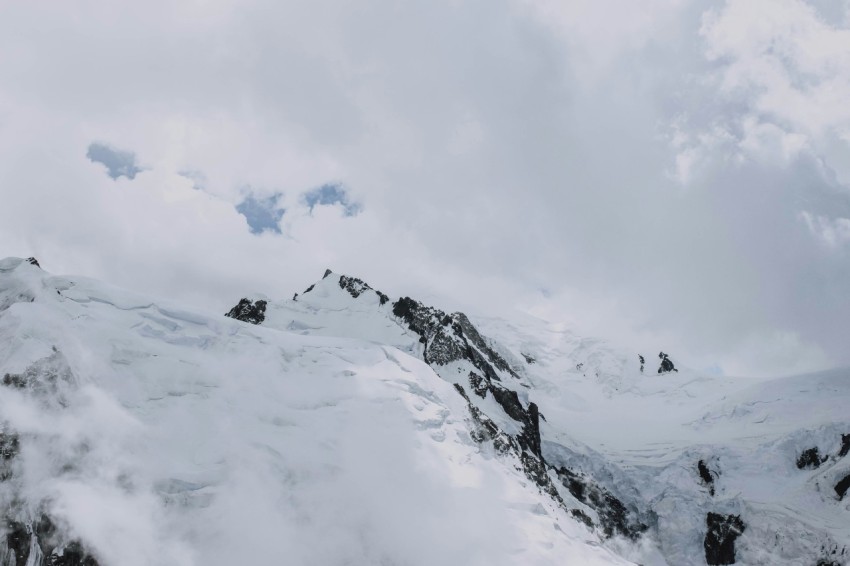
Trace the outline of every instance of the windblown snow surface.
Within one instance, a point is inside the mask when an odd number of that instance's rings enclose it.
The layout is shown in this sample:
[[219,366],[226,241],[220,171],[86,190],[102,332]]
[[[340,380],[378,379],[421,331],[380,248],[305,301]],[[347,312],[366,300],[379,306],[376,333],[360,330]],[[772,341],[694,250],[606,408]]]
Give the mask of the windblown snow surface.
[[[54,277],[23,259],[0,260],[0,494],[8,533],[0,541],[0,565],[85,564],[114,565],[483,565],[706,564],[707,516],[738,516],[745,527],[733,544],[736,564],[846,564],[850,529],[850,497],[840,499],[835,487],[850,471],[842,435],[849,434],[850,371],[763,380],[710,377],[679,367],[679,372],[659,376],[648,351],[646,373],[640,373],[636,352],[624,352],[536,319],[459,319],[466,336],[481,332],[462,358],[443,363],[427,356],[430,343],[394,312],[395,300],[331,273],[293,300],[270,302],[263,323],[255,325],[141,296],[81,277]],[[609,529],[612,500],[587,494],[606,494],[622,505],[624,532]],[[474,379],[482,355],[496,364],[487,388]],[[798,468],[798,458],[817,447],[815,463]],[[71,561],[72,551],[81,549],[95,562]]]

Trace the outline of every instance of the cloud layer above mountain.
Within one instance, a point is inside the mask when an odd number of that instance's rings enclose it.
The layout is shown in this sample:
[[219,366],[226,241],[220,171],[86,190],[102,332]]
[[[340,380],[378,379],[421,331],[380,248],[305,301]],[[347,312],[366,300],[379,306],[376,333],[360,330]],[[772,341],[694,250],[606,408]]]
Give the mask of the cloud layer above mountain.
[[[325,267],[357,275],[391,294],[428,295],[442,305],[488,312],[515,306],[642,349],[662,348],[686,364],[734,373],[787,373],[850,363],[843,340],[850,330],[850,112],[850,4],[837,0],[723,0],[590,1],[508,0],[455,2],[223,1],[116,3],[93,0],[41,9],[26,3],[7,8],[0,22],[0,203],[0,255],[36,256],[52,272],[74,272],[224,310],[249,290],[285,298],[320,276]],[[120,149],[146,167],[113,179],[85,156],[92,143]],[[256,233],[236,208],[249,194],[257,202],[275,201],[277,225]],[[322,186],[345,187],[347,200],[310,198]]]

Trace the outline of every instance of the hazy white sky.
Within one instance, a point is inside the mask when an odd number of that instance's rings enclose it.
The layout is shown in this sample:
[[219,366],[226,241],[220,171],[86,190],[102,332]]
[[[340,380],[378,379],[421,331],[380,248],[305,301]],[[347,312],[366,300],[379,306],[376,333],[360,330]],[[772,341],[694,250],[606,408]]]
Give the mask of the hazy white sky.
[[[643,0],[433,0],[428,2],[313,0],[88,2],[4,2],[0,13],[0,256],[35,256],[51,272],[84,274],[137,290],[223,311],[249,291],[287,298],[321,276],[325,267],[359,276],[385,292],[433,299],[442,306],[488,313],[518,307],[651,353],[662,348],[681,364],[739,374],[787,373],[850,364],[850,103],[850,3],[846,0]],[[275,229],[252,230],[242,212],[272,207],[261,220]],[[102,156],[104,147],[117,151],[112,170],[88,157]]]

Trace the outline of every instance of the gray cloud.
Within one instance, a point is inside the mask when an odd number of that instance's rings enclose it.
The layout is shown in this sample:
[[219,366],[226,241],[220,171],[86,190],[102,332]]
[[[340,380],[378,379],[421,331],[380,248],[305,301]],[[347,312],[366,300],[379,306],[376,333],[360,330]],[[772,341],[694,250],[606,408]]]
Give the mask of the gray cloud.
[[[78,19],[71,4],[45,14],[22,4],[0,23],[0,49],[19,55],[1,61],[0,111],[10,118],[0,138],[3,207],[0,211],[0,255],[37,255],[58,271],[80,272],[139,289],[204,304],[218,312],[249,290],[287,297],[330,267],[360,276],[388,293],[421,295],[447,307],[491,312],[516,307],[575,325],[579,332],[609,336],[636,348],[669,352],[681,364],[740,373],[785,373],[850,363],[840,338],[850,333],[848,169],[846,11],[820,0],[812,11],[800,0],[651,0],[652,10],[627,1],[475,0],[400,4],[379,0],[353,5],[339,0],[234,3],[223,0],[201,10],[167,1]],[[119,194],[79,156],[93,132],[142,153],[152,168]],[[367,207],[352,216],[330,196],[302,196],[303,187],[318,187],[337,178]],[[255,238],[244,226],[251,213],[266,230],[286,230],[288,238]],[[264,194],[245,202],[244,187],[279,187],[284,194],[269,207]],[[194,191],[178,171],[204,171],[204,191]]]
[[122,176],[132,180],[143,169],[137,166],[136,157],[135,153],[128,151],[124,151],[113,148],[108,145],[94,142],[90,144],[87,151],[86,156],[90,161],[104,165],[107,170],[107,174],[113,179],[117,179]]

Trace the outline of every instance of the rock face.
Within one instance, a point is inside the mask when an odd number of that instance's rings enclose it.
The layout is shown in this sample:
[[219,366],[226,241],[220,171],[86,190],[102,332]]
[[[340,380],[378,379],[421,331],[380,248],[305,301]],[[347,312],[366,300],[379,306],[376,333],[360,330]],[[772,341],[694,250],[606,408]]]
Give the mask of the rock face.
[[267,303],[265,300],[258,300],[254,302],[246,298],[242,298],[237,305],[232,308],[225,316],[256,325],[262,323],[265,319],[265,314]]
[[505,359],[491,348],[465,314],[461,313],[448,314],[441,310],[426,306],[408,297],[403,297],[394,303],[392,311],[406,326],[420,337],[419,341],[423,346],[423,360],[431,366],[444,366],[452,362],[467,361],[478,371],[469,372],[469,381],[472,391],[481,398],[486,398],[489,393],[509,417],[521,425],[521,431],[514,436],[506,435],[508,447],[513,449],[521,461],[526,475],[546,491],[558,494],[546,472],[546,466],[542,456],[539,423],[540,416],[537,405],[533,403],[523,406],[517,392],[500,385],[503,377],[519,379],[519,375],[510,366]]
[[[551,470],[559,482],[579,501],[597,512],[602,533],[606,538],[618,535],[635,540],[650,527],[639,520],[637,510],[628,508],[613,494],[586,475],[563,466],[556,467],[546,462],[541,449],[540,416],[537,404],[531,402],[524,406],[517,392],[502,385],[502,379],[520,379],[508,362],[491,347],[464,313],[447,313],[404,296],[393,304],[393,314],[404,322],[408,328],[420,336],[424,361],[433,366],[442,366],[462,360],[470,363],[477,371],[470,372],[468,376],[470,391],[484,400],[490,395],[509,417],[521,425],[519,433],[512,435],[503,432],[470,401],[464,388],[456,384],[456,389],[467,399],[470,412],[479,426],[475,439],[480,442],[492,441],[496,449],[503,453],[512,452],[519,457],[525,475],[560,504],[566,506],[550,476]],[[594,526],[592,519],[579,509],[569,509],[573,517],[589,526]],[[535,359],[523,354],[527,363],[534,363]]]
[[57,529],[47,515],[42,515],[40,519],[28,524],[11,521],[7,522],[7,534],[2,544],[3,548],[0,560],[0,565],[5,566],[98,566],[97,560],[86,552],[78,541],[74,541],[63,544],[57,544]]
[[616,497],[610,492],[597,484],[590,478],[585,475],[570,470],[565,467],[555,470],[559,479],[575,498],[597,511],[603,534],[608,537],[619,535],[635,540],[650,527],[637,518],[637,510],[628,508]]
[[702,482],[708,489],[711,496],[715,496],[715,489],[714,478],[708,466],[704,460],[699,460],[697,466],[698,473]]
[[707,531],[704,541],[705,556],[706,562],[709,566],[735,564],[736,559],[735,550],[735,540],[745,531],[745,524],[738,515],[725,515],[709,512],[706,518]]
[[841,458],[845,457],[850,451],[850,434],[842,434],[842,444],[838,456]]
[[850,474],[848,474],[839,481],[836,485],[834,489],[839,498],[839,499],[843,499],[845,495],[850,487]]
[[[32,515],[12,506],[2,518],[6,527],[5,537],[0,540],[0,566],[98,566],[98,561],[86,552],[78,541],[70,540],[60,533],[53,521],[46,513]],[[64,409],[67,404],[64,394],[64,390],[75,385],[76,381],[63,354],[54,347],[52,354],[32,364],[19,374],[5,373],[1,385],[41,399],[44,409]],[[15,476],[15,462],[26,440],[5,425],[0,431],[0,483],[13,493],[13,500],[17,498]]]
[[827,455],[821,456],[818,447],[814,447],[806,450],[799,456],[796,462],[797,469],[816,469],[823,463],[827,461],[828,457]]
[[669,358],[669,356],[663,352],[659,352],[659,359],[661,359],[661,363],[657,373],[661,374],[673,372],[678,372],[673,363]]
[[35,257],[30,257],[25,260],[30,264],[40,268],[40,264],[39,263]]
[[[378,295],[380,305],[384,305],[389,301],[389,297],[385,294],[372,288],[363,281],[357,278],[349,277],[342,275],[339,279],[340,288],[347,291],[353,298],[357,298],[366,291],[373,291]],[[329,270],[326,273],[325,277],[331,274]]]
[[515,378],[519,377],[505,360],[488,345],[464,313],[454,313],[450,315],[441,310],[426,306],[408,297],[404,297],[393,303],[393,314],[402,319],[411,330],[420,336],[420,342],[425,345],[424,360],[430,364],[444,365],[459,360],[468,360],[489,380],[501,381],[496,368]]

